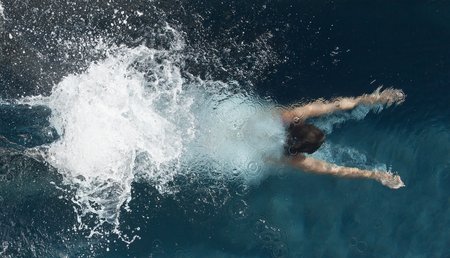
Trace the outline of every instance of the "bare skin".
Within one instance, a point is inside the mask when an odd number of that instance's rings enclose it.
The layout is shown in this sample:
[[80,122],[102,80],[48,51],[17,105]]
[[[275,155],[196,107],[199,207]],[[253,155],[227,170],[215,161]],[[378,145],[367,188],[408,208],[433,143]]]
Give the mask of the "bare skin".
[[[299,119],[304,120],[309,118],[327,115],[334,112],[350,110],[361,104],[382,104],[388,106],[394,104],[398,105],[404,102],[406,96],[403,91],[391,88],[380,91],[381,87],[374,92],[357,97],[346,97],[340,98],[330,101],[318,100],[305,105],[289,109],[282,110],[282,118],[284,123],[288,124]],[[355,178],[363,178],[375,180],[392,189],[397,189],[405,186],[400,177],[389,172],[383,171],[373,171],[335,165],[300,154],[295,156],[287,157],[285,161],[292,166],[308,172],[323,174],[329,174],[342,177]]]

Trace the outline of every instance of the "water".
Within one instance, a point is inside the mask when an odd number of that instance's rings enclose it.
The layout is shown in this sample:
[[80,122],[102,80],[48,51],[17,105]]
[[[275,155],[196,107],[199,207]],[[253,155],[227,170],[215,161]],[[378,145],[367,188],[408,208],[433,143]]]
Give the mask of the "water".
[[[157,1],[62,2],[26,0],[21,2],[2,0],[0,6],[0,118],[0,253],[6,257],[345,257],[446,257],[450,255],[449,187],[450,179],[449,87],[450,36],[447,22],[450,5],[443,1],[410,2],[406,3],[343,1],[258,1],[250,3],[241,1]],[[403,105],[388,108],[366,107],[316,120],[316,124],[327,132],[327,142],[314,156],[343,165],[394,171],[401,175],[407,187],[394,191],[367,180],[353,180],[308,174],[268,162],[268,158],[279,155],[285,133],[274,110],[280,106],[322,97],[353,96],[371,92],[381,85],[404,89],[408,97]]]

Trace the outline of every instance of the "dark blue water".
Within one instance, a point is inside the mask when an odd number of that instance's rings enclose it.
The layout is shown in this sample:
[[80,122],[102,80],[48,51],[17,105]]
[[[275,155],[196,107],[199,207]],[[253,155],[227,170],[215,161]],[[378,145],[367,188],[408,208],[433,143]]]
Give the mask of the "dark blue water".
[[[0,140],[0,251],[3,257],[355,257],[450,257],[450,46],[450,4],[446,1],[278,1],[133,1],[90,2],[86,1],[20,1],[0,0],[5,14],[0,19]],[[190,77],[233,84],[228,93],[245,91],[282,105],[288,105],[300,100],[358,95],[371,92],[381,85],[403,89],[407,95],[405,103],[378,113],[370,113],[361,121],[350,120],[334,129],[327,139],[335,145],[355,148],[371,160],[385,164],[400,174],[407,187],[393,191],[374,182],[313,175],[290,169],[274,172],[257,184],[245,185],[235,181],[219,181],[199,176],[203,171],[176,177],[169,184],[177,187],[178,191],[170,194],[160,192],[154,184],[137,180],[132,183],[130,207],[121,206],[120,225],[121,236],[114,234],[114,225],[102,224],[102,235],[89,236],[90,229],[100,223],[95,216],[84,218],[87,228],[78,228],[77,204],[72,201],[77,189],[64,183],[64,174],[39,156],[26,154],[30,148],[50,144],[60,137],[49,121],[52,111],[49,107],[13,104],[25,96],[50,95],[52,89],[67,76],[83,74],[91,64],[108,58],[106,49],[93,50],[101,37],[111,44],[132,48],[140,45],[159,50],[170,49],[175,36],[162,29],[168,25],[180,33],[185,45],[183,49],[170,52],[171,56],[182,55],[181,75],[189,89]],[[132,244],[124,243],[133,235],[140,236]]]

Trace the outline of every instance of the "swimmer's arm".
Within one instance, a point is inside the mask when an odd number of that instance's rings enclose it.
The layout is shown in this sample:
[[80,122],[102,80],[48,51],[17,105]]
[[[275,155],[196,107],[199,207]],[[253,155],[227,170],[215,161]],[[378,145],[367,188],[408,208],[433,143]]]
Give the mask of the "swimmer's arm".
[[364,170],[356,168],[347,167],[339,166],[332,164],[326,162],[302,155],[299,155],[294,158],[290,158],[289,161],[290,165],[301,169],[305,171],[310,172],[322,174],[328,174],[336,176],[354,178],[362,178],[373,179],[390,188],[395,189],[405,186],[400,177],[389,172],[377,171]]
[[332,101],[327,101],[320,99],[302,106],[296,107],[291,109],[283,110],[282,115],[283,121],[288,123],[297,117],[305,121],[308,118],[317,117],[333,113],[332,112],[349,110],[355,108],[359,103],[359,98],[345,97],[347,98],[339,98]]
[[406,96],[402,90],[390,88],[384,90],[380,92],[381,88],[381,86],[371,94],[365,94],[358,97],[343,97],[328,101],[320,99],[305,105],[291,109],[283,110],[282,113],[283,120],[288,123],[296,117],[298,117],[304,120],[308,118],[326,115],[338,111],[345,111],[350,110],[361,104],[371,105],[378,104],[384,104],[389,105],[396,104],[400,104],[404,101]]

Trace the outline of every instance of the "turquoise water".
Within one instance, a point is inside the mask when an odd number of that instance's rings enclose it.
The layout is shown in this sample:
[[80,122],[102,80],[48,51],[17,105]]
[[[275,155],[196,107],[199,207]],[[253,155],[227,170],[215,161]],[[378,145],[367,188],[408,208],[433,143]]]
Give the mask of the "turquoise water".
[[[450,28],[447,23],[450,5],[444,1],[253,1],[163,1],[58,2],[28,0],[19,2],[0,0],[0,254],[6,257],[450,257],[450,147],[449,108]],[[346,179],[311,174],[267,162],[267,157],[279,153],[284,133],[272,109],[321,97],[354,96],[371,92],[381,85],[403,89],[407,95],[405,103],[380,110],[365,107],[314,121],[327,131],[327,143],[315,154],[320,158],[343,165],[396,171],[407,185],[394,191],[372,181]]]

